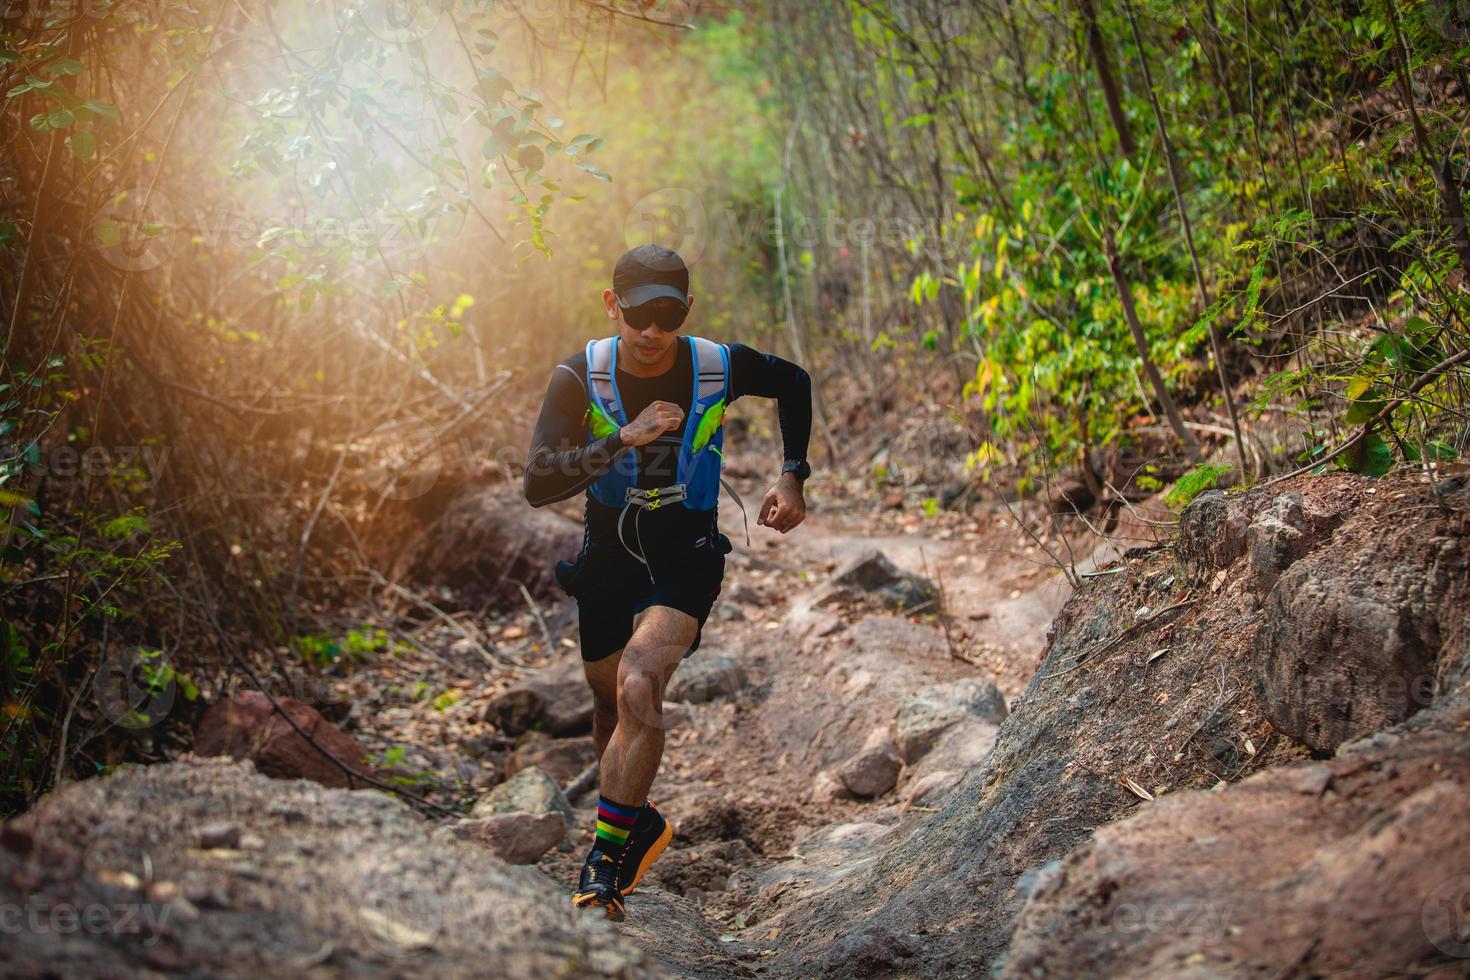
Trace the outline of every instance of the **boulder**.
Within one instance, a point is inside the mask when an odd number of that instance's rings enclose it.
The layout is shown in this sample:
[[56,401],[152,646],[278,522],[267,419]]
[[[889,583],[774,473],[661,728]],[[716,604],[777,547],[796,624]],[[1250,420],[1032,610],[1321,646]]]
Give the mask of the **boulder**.
[[432,593],[451,610],[525,605],[517,584],[522,583],[535,598],[555,600],[566,595],[554,577],[556,559],[574,557],[581,547],[582,527],[552,510],[526,508],[517,483],[513,487],[507,484],[475,487],[438,511],[442,516],[396,556],[391,577]]
[[570,783],[588,767],[597,762],[597,753],[592,737],[582,737],[556,740],[539,739],[522,744],[512,755],[507,764],[507,774],[512,776],[527,769],[534,768],[546,772],[558,783],[564,786]]
[[264,693],[242,689],[207,708],[196,730],[193,751],[198,756],[228,756],[235,759],[251,759],[259,771],[271,777],[286,779],[304,778],[335,788],[365,788],[366,782],[352,778],[293,728],[291,721],[309,738],[355,772],[366,775],[371,771],[364,746],[323,718],[317,710],[291,697],[277,697],[276,702],[292,721],[277,713]]
[[1383,748],[1367,744],[1329,761],[1276,768],[1219,791],[1184,792],[1160,798],[1126,819],[1101,827],[1035,886],[1016,926],[1003,976],[1421,976],[1462,976],[1470,945],[1463,918],[1470,882],[1470,735],[1470,711],[1462,704],[1423,712],[1401,726]]
[[446,825],[445,832],[457,839],[471,841],[488,848],[498,857],[510,864],[532,864],[562,840],[568,827],[560,814],[514,811],[462,819]]
[[1256,514],[1246,532],[1246,545],[1252,573],[1256,577],[1259,591],[1269,590],[1283,572],[1308,553],[1346,517],[1347,510],[1330,510],[1320,506],[1297,491],[1288,491],[1273,498],[1267,506]]
[[591,691],[581,672],[580,662],[568,657],[563,662],[542,671],[535,676],[497,695],[487,703],[482,713],[482,720],[495,726],[502,734],[513,737],[531,730],[543,731],[556,736],[579,735],[591,731],[593,704]]
[[[33,909],[39,928],[8,914],[0,954],[0,974],[8,977],[187,976],[397,976],[426,971],[441,978],[563,976],[574,963],[578,979],[672,976],[643,939],[620,934],[569,905],[565,882],[505,864],[485,848],[447,833],[427,834],[425,817],[401,800],[375,790],[348,792],[306,780],[276,781],[257,773],[250,762],[188,756],[176,762],[120,766],[106,775],[67,782],[0,829],[0,909]],[[242,854],[200,853],[193,830],[222,822],[240,826]],[[704,921],[697,910],[659,909],[658,927],[666,931]],[[555,818],[539,821],[547,837],[555,830]],[[249,850],[251,835],[270,845]]]
[[744,688],[749,681],[743,667],[732,656],[713,652],[698,653],[683,662],[675,673],[667,691],[667,699],[678,702],[703,703],[718,697],[732,694]]
[[874,550],[851,559],[835,571],[826,588],[829,594],[860,593],[874,596],[890,608],[909,609],[937,599],[937,591],[932,582],[921,576],[900,570],[882,552]]
[[967,679],[924,689],[908,696],[901,704],[895,718],[897,752],[904,763],[912,764],[930,750],[940,735],[968,716],[998,725],[1007,715],[1005,699],[993,683]]
[[1463,631],[1465,582],[1470,580],[1470,552],[1451,521],[1427,513],[1424,520],[1385,529],[1360,523],[1344,529],[1281,572],[1264,601],[1263,625],[1255,637],[1254,680],[1274,727],[1321,753],[1331,753],[1342,743],[1401,721],[1427,705],[1434,696],[1442,649],[1456,646],[1456,630]]
[[893,789],[897,782],[901,766],[898,756],[889,744],[865,749],[847,760],[836,770],[836,776],[849,791],[858,796],[867,797],[876,797]]
[[545,771],[529,766],[517,772],[477,801],[471,811],[471,818],[481,818],[517,812],[535,814],[555,813],[563,818],[564,828],[570,826],[575,819],[572,807],[557,782]]

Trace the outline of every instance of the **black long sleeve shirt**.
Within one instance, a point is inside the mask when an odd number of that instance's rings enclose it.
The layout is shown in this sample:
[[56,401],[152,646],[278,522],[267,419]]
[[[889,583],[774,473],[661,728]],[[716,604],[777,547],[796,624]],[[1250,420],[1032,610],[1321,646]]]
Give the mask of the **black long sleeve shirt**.
[[[638,486],[648,489],[676,483],[678,450],[691,405],[693,361],[688,340],[680,337],[673,366],[661,375],[645,378],[618,369],[616,379],[626,417],[631,421],[656,399],[681,405],[686,414],[678,428],[641,447],[624,447],[617,432],[588,444],[586,369],[585,350],[561,362],[553,372],[533,436],[524,479],[526,500],[537,507],[574,496],[604,475],[620,452],[637,452]],[[799,365],[741,344],[731,344],[727,406],[745,394],[776,399],[785,459],[806,461],[811,421],[810,377]],[[698,511],[678,505],[647,512],[639,516],[640,539],[646,553],[686,551],[692,541],[717,529],[715,510]],[[603,505],[588,493],[585,514],[588,545],[616,544],[619,509]]]

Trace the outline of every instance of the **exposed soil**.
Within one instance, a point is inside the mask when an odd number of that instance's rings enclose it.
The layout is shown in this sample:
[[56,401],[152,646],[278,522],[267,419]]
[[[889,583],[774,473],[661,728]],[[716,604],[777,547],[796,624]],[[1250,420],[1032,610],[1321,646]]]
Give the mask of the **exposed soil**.
[[[6,831],[0,885],[12,894],[87,899],[106,883],[174,882],[195,912],[159,952],[132,937],[27,935],[11,965],[43,973],[47,962],[105,962],[116,976],[157,970],[316,972],[558,972],[574,962],[606,974],[763,975],[1313,975],[1355,970],[1428,972],[1464,966],[1452,926],[1415,925],[1436,894],[1470,872],[1463,814],[1470,752],[1464,703],[1470,672],[1470,587],[1465,546],[1470,497],[1462,482],[1329,476],[1232,496],[1208,494],[1184,513],[1175,549],[1137,548],[1124,561],[1098,567],[1153,533],[1141,520],[1122,528],[1136,540],[1044,542],[1089,574],[1075,590],[1003,513],[982,517],[904,510],[820,512],[785,540],[762,528],[730,557],[725,590],[697,658],[732,657],[746,683],[738,693],[679,707],[653,797],[676,826],[674,843],[633,897],[621,927],[570,915],[565,896],[591,835],[593,795],[581,796],[571,834],[533,869],[509,870],[383,794],[268,781],[245,766],[182,762],[66,787]],[[573,783],[583,736],[559,720],[562,737],[496,728],[484,710],[500,692],[534,678],[551,690],[575,679],[574,616],[563,601],[545,602],[466,637],[462,619],[418,634],[418,647],[359,666],[339,683],[338,720],[403,782],[446,804],[465,805],[517,765],[566,744],[560,782]],[[856,797],[837,776],[855,755],[893,745],[896,713],[910,694],[972,679],[993,681],[1011,704],[1004,723],[957,723],[872,799]],[[942,585],[943,604],[904,612],[826,586],[837,566],[872,549]],[[224,819],[243,837],[224,846],[197,847],[202,825]],[[272,942],[252,940],[244,909],[260,910]],[[407,863],[385,884],[368,873],[388,859]],[[474,934],[491,896],[495,935]],[[387,893],[399,896],[382,915],[359,910]],[[1332,920],[1337,895],[1350,896],[1353,918]]]

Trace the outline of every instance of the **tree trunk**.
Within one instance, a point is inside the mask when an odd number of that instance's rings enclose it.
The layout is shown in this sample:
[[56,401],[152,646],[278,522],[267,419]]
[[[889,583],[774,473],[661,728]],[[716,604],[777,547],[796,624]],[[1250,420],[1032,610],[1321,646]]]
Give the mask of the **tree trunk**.
[[1162,376],[1150,355],[1146,336],[1136,311],[1131,293],[1131,286],[1122,268],[1112,231],[1106,227],[1103,231],[1103,242],[1108,266],[1118,292],[1124,315],[1147,377],[1171,427],[1191,458],[1198,459],[1200,455],[1198,446],[1188,431],[1173,399],[1166,387]]
[[[1167,169],[1187,249],[1193,268],[1201,305],[1201,315],[1208,314],[1211,302],[1193,240],[1192,227],[1184,201],[1173,147],[1153,85],[1146,54],[1131,3],[1125,0],[1125,8],[1138,53],[1145,87],[1161,141]],[[1211,318],[1209,329],[1211,347],[1235,439],[1237,458],[1242,479],[1248,475],[1244,441],[1233,397],[1231,381],[1223,359],[1222,346],[1217,326]]]
[[1077,0],[1083,18],[1087,44],[1101,87],[1109,116],[1118,135],[1120,151],[1126,157],[1133,157],[1136,147],[1129,124],[1122,107],[1120,91],[1113,72],[1097,19],[1093,0]]

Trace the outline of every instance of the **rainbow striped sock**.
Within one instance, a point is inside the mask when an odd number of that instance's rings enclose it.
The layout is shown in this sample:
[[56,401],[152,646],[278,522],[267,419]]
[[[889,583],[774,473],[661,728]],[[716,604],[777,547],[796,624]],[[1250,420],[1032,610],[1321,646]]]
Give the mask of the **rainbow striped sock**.
[[615,858],[620,858],[629,835],[642,808],[641,806],[632,807],[614,802],[600,795],[598,803],[595,848]]

